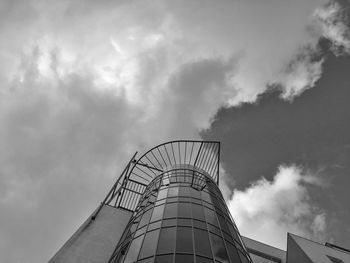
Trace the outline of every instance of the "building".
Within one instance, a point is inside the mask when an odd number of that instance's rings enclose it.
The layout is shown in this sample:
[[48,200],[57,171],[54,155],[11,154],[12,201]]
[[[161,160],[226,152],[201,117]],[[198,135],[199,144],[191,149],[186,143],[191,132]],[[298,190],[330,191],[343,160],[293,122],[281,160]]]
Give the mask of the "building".
[[287,250],[285,251],[279,249],[245,237],[242,238],[247,249],[252,259],[253,263],[350,263],[350,250],[329,243],[321,244],[293,234],[288,233],[287,238]]
[[49,263],[73,262],[96,263],[104,262],[119,263],[141,262],[146,263],[178,262],[185,263],[189,262],[202,263],[212,262],[251,263],[268,263],[272,262],[289,263],[307,263],[312,262],[323,263],[343,263],[350,262],[349,251],[330,244],[324,246],[288,233],[288,243],[287,252],[241,236],[228,210],[219,188],[220,143],[212,141],[181,141],[168,142],[154,147],[137,159],[135,153],[101,204],[52,258]]

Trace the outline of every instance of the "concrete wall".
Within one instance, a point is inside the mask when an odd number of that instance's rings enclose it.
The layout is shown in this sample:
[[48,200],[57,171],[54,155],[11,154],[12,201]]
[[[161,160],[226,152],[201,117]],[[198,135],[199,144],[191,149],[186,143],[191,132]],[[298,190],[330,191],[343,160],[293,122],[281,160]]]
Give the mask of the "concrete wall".
[[[341,262],[348,263],[350,262],[350,253],[333,248],[328,247],[321,244],[298,236],[288,233],[288,244],[287,242],[288,250],[288,263],[312,262],[317,263],[332,263],[331,259],[328,256],[332,257],[337,259],[337,260],[332,262]],[[302,257],[302,253],[296,253],[297,250],[301,250],[305,258],[306,258],[304,262]],[[293,248],[294,243],[298,247],[294,250]],[[300,255],[300,258],[295,258],[296,254]]]
[[277,263],[275,262],[285,263],[286,261],[286,251],[273,247],[263,243],[257,241],[246,237],[242,237],[244,243],[253,261],[253,263]]
[[91,220],[91,217],[86,220],[83,224],[52,258],[49,262],[50,263],[106,263],[111,255],[121,236],[132,214],[132,212],[104,205],[95,220]]

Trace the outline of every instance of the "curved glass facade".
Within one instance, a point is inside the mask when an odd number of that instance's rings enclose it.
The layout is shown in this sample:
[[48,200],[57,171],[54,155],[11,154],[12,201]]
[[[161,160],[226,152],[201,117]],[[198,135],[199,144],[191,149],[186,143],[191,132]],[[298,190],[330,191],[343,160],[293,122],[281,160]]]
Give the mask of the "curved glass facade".
[[179,166],[157,176],[146,188],[109,262],[120,263],[143,262],[143,263],[178,262],[184,263],[191,262],[221,262],[242,263],[251,262],[237,229],[233,221],[220,191],[213,179],[204,172],[189,166]]

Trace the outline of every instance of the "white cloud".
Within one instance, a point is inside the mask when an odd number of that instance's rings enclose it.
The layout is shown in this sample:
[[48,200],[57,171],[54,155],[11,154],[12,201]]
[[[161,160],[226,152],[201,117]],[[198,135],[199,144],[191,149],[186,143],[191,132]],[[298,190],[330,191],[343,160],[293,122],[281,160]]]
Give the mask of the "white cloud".
[[255,182],[249,187],[243,191],[235,190],[231,200],[227,202],[229,208],[241,234],[274,246],[284,249],[286,249],[287,232],[295,233],[302,236],[320,240],[324,237],[326,226],[326,216],[320,209],[313,205],[310,199],[307,186],[310,185],[321,185],[322,181],[314,175],[307,173],[300,167],[292,165],[290,166],[280,166],[272,182],[268,181],[264,178]]
[[321,33],[325,38],[329,39],[332,43],[333,52],[338,55],[350,52],[350,32],[348,27],[346,24],[347,19],[346,14],[346,10],[343,10],[339,3],[331,1],[326,5],[322,8],[317,8],[314,13],[314,15],[318,22],[320,29]]
[[321,59],[314,61],[312,58],[312,54],[308,54],[305,52],[307,54],[301,54],[294,60],[290,63],[283,74],[281,74],[280,79],[277,83],[283,86],[282,91],[281,97],[286,100],[292,100],[296,97],[300,95],[307,89],[311,88],[315,85],[317,80],[321,77],[322,73],[322,65],[325,59]]

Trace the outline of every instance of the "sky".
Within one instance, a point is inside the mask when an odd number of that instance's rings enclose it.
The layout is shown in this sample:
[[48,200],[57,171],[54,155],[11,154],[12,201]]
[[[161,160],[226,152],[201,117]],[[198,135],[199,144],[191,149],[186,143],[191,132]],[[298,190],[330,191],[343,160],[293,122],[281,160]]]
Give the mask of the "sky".
[[350,6],[346,0],[226,0],[218,1],[196,0],[184,1],[158,0],[100,1],[0,0],[0,257],[2,262],[47,262],[101,201],[133,153],[140,152],[165,141],[179,139],[220,139],[222,151],[221,187],[229,208],[242,234],[280,248],[286,248],[286,233],[290,232],[321,242],[331,242],[350,248],[348,224],[350,217],[347,201],[350,165],[349,113],[350,47]]

